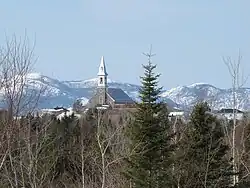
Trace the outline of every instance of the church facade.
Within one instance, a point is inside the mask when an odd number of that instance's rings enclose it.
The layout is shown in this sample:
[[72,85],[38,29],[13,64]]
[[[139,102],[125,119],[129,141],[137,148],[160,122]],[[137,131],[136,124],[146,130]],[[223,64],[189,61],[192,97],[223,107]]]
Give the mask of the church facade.
[[107,79],[108,75],[105,63],[104,58],[102,55],[101,60],[99,67],[98,76],[98,82],[95,94],[92,97],[89,101],[87,105],[88,108],[93,108],[97,106],[105,106],[113,108],[133,108],[135,103],[122,89],[118,88],[109,88],[108,86]]

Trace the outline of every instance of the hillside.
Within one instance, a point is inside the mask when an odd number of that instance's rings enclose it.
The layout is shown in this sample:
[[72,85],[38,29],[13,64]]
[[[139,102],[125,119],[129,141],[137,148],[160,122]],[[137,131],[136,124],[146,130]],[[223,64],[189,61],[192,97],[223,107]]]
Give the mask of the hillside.
[[[87,80],[71,81],[60,81],[56,79],[51,78],[38,73],[32,73],[27,75],[27,82],[28,88],[32,88],[35,90],[40,90],[41,86],[46,91],[41,94],[41,99],[39,104],[39,108],[52,108],[56,106],[60,106],[69,107],[78,99],[82,99],[84,104],[91,97],[94,91],[97,84],[97,79],[95,78]],[[162,99],[169,103],[170,106],[188,109],[194,105],[197,101],[201,100],[205,100],[209,102],[213,109],[227,108],[231,108],[233,100],[232,93],[232,89],[221,89],[209,84],[203,83],[197,83],[187,86],[181,86],[167,90],[163,91],[161,94]],[[135,100],[138,100],[138,91],[140,86],[133,84],[127,83],[123,83],[115,81],[108,79],[108,83],[109,87],[121,88],[132,98]],[[245,110],[250,109],[250,88],[243,88],[237,91],[238,109]]]

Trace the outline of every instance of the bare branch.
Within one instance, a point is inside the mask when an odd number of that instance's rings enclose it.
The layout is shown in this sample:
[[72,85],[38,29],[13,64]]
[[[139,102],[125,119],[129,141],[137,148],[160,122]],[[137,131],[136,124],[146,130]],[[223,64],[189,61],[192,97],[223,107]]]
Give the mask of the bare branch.
[[[226,65],[232,80],[232,85],[233,105],[233,125],[232,136],[229,135],[229,132],[227,135],[228,141],[231,147],[231,156],[233,160],[232,162],[233,164],[233,171],[236,172],[238,171],[239,161],[236,160],[239,159],[239,155],[237,151],[236,144],[236,130],[238,126],[237,123],[236,115],[237,101],[237,93],[239,89],[243,87],[246,82],[247,82],[248,76],[244,78],[243,69],[241,69],[242,57],[240,50],[239,51],[237,60],[232,60],[232,58],[230,57],[226,57],[228,58],[223,57],[223,61],[225,65]],[[233,178],[233,185],[235,185],[239,182],[239,178],[238,175],[234,175]]]

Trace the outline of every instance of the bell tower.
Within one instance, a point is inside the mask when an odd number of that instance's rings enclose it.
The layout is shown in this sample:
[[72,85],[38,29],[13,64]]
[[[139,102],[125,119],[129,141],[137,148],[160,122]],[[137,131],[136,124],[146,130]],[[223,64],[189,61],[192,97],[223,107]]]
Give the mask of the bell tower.
[[100,66],[99,64],[98,79],[98,89],[97,87],[99,98],[99,104],[104,105],[102,104],[106,104],[107,100],[106,91],[107,93],[107,77],[108,75],[106,69],[104,58],[104,56],[102,56],[101,59]]

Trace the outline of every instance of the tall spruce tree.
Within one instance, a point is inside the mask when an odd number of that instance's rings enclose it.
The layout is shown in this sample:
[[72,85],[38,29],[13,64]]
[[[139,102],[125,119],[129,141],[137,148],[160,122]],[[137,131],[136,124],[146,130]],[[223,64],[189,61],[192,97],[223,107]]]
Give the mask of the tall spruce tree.
[[199,188],[203,187],[210,188],[225,188],[231,186],[232,174],[232,167],[227,156],[229,149],[225,142],[225,137],[223,129],[223,126],[220,122],[214,115],[210,113],[210,109],[206,102],[201,102],[195,106],[191,115],[190,121],[187,128],[187,131],[180,145],[180,150],[178,150],[181,156],[179,160],[181,168],[179,169],[181,173],[180,181],[179,185],[186,188]]
[[148,57],[148,64],[143,66],[145,70],[144,77],[141,77],[142,86],[140,92],[141,103],[137,103],[137,110],[134,114],[132,122],[128,128],[128,133],[131,145],[130,146],[131,156],[128,161],[128,167],[126,173],[131,182],[131,186],[135,188],[158,188],[170,186],[171,156],[172,151],[171,144],[170,127],[168,121],[168,116],[166,104],[162,102],[159,102],[159,95],[162,88],[158,87],[158,79],[160,75],[153,72],[156,66],[151,63],[151,51],[150,54],[146,54]]

